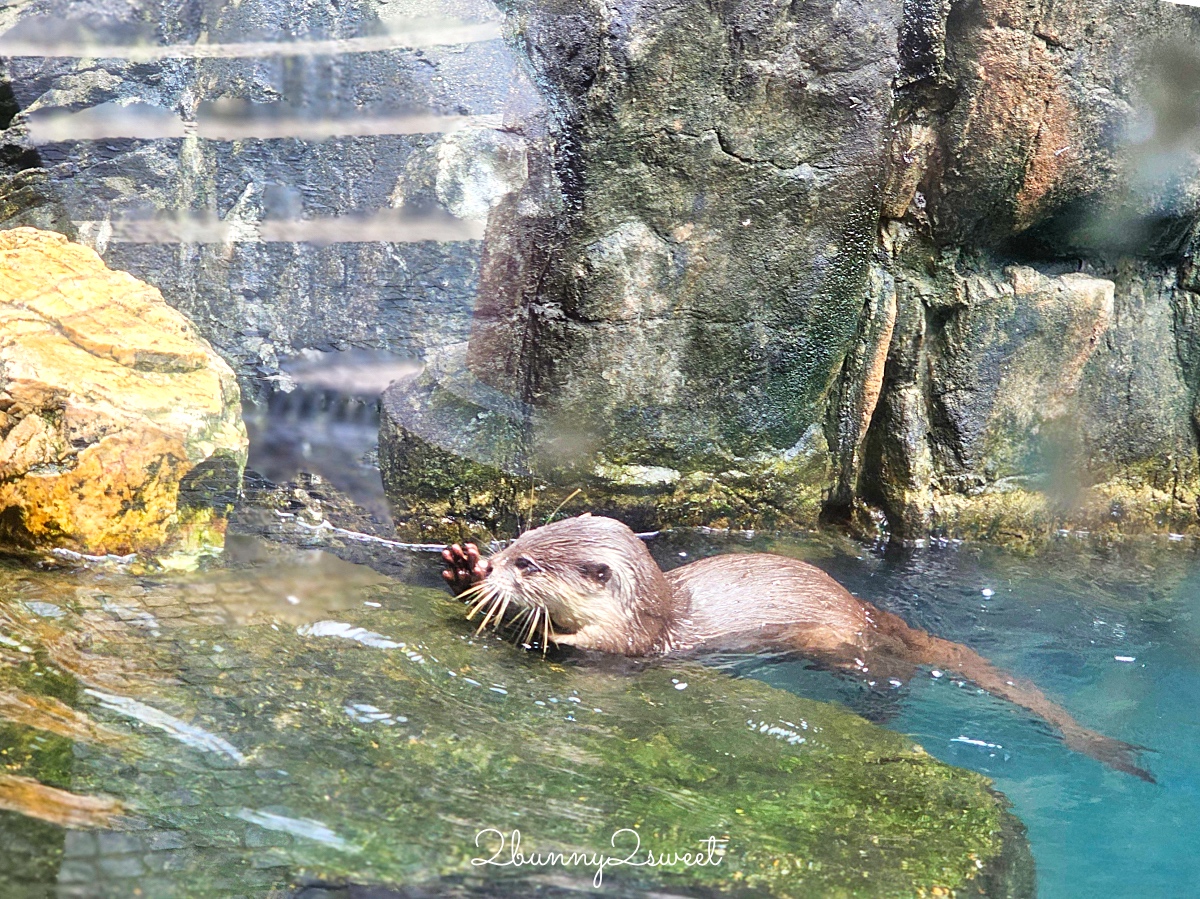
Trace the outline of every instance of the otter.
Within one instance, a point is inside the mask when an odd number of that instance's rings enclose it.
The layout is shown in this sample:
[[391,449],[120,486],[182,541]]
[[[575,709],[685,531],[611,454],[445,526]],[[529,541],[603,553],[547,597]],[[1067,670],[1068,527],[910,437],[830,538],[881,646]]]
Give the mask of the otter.
[[545,649],[551,644],[636,657],[716,651],[786,650],[796,652],[828,668],[854,672],[882,684],[890,678],[908,679],[918,666],[933,666],[951,671],[991,693],[1032,711],[1058,730],[1068,746],[1124,772],[1154,783],[1153,775],[1133,763],[1139,748],[1087,729],[1033,685],[999,669],[971,649],[909,626],[903,619],[858,598],[822,570],[795,559],[772,554],[729,554],[703,559],[664,573],[634,532],[615,519],[586,514],[532,529],[486,560],[473,543],[451,545],[442,552],[448,567],[442,574],[456,594],[471,602],[468,618],[483,614],[480,630],[490,626]]

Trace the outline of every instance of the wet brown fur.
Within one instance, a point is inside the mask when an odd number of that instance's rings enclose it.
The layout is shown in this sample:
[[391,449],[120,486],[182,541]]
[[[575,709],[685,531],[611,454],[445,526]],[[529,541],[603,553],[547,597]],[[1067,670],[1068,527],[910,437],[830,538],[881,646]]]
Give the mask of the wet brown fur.
[[920,664],[939,667],[963,676],[989,692],[1032,711],[1060,730],[1067,744],[1118,769],[1152,782],[1152,776],[1132,762],[1137,748],[1086,729],[1033,685],[1003,672],[968,647],[935,637],[855,597],[822,570],[797,560],[772,554],[729,554],[696,561],[664,574],[645,546],[628,527],[614,519],[584,515],[530,530],[472,572],[447,572],[451,583],[477,596],[476,609],[485,608],[483,624],[502,624],[509,608],[542,627],[525,638],[635,657],[701,650],[792,649],[834,668],[856,671],[874,681],[909,677]]

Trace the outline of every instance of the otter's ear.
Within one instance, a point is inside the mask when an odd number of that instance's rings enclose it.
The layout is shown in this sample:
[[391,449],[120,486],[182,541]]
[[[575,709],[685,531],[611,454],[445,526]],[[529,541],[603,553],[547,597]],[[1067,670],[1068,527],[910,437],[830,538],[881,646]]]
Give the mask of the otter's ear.
[[611,578],[612,574],[611,568],[606,564],[601,562],[586,562],[581,564],[580,569],[584,575],[602,585],[606,585]]

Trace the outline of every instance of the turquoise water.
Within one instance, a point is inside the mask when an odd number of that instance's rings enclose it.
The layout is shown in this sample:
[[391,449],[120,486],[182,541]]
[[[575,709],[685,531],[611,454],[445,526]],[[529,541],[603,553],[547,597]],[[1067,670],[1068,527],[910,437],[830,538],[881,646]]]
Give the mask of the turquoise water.
[[[321,884],[396,885],[401,891],[330,892],[339,897],[592,895],[589,863],[477,871],[475,838],[486,828],[520,829],[528,850],[603,850],[619,828],[633,828],[660,852],[685,852],[709,837],[722,840],[725,867],[610,870],[602,896],[712,895],[712,885],[733,886],[739,895],[909,897],[919,885],[1009,881],[1027,870],[1013,825],[977,776],[936,764],[907,741],[829,703],[812,701],[681,658],[642,664],[523,651],[466,623],[463,606],[440,585],[438,557],[383,550],[371,560],[387,574],[325,553],[243,534],[231,540],[222,561],[194,574],[115,568],[41,570],[0,562],[0,848],[0,899],[233,899],[318,899]],[[302,527],[291,536],[318,542],[338,539]],[[336,550],[362,559],[361,542]]]
[[[537,828],[589,833],[628,813],[605,803],[630,801],[603,779],[627,763],[658,765],[614,753],[620,727],[678,731],[679,746],[727,750],[740,757],[737,789],[772,767],[747,761],[747,737],[695,711],[716,699],[740,726],[761,697],[687,661],[627,667],[523,652],[492,637],[475,638],[440,582],[437,556],[388,552],[373,560],[387,575],[317,552],[239,536],[222,566],[188,576],[108,571],[40,571],[0,565],[0,653],[7,690],[66,703],[104,731],[91,736],[0,725],[5,771],[84,794],[119,797],[134,817],[112,831],[63,828],[0,810],[0,844],[8,847],[7,867],[0,868],[0,897],[252,896],[267,897],[327,874],[368,883],[429,883],[462,863],[444,854],[468,822],[504,811]],[[1069,750],[1038,718],[953,679],[924,672],[899,689],[877,690],[786,656],[725,656],[708,664],[790,691],[770,699],[779,709],[817,716],[808,699],[832,700],[916,740],[937,758],[991,776],[1028,830],[1041,897],[1186,897],[1200,894],[1196,846],[1200,839],[1200,718],[1195,697],[1200,681],[1200,553],[1188,543],[1150,542],[1104,551],[1067,538],[1035,558],[989,548],[946,545],[899,553],[830,536],[776,541],[677,533],[654,538],[650,547],[666,567],[718,552],[775,550],[820,564],[857,594],[932,632],[970,645],[1003,667],[1033,680],[1090,728],[1153,749],[1141,759],[1159,781],[1150,785]],[[688,807],[683,824],[715,813],[711,791],[699,807],[687,787],[662,791],[637,814]],[[577,810],[525,785],[562,776],[590,784]],[[487,746],[514,734],[526,767],[514,768]],[[562,745],[591,748],[561,764]],[[804,786],[789,777],[756,792]]]
[[[930,631],[971,646],[1009,670],[1032,679],[1091,729],[1156,750],[1141,757],[1159,782],[1151,786],[1067,749],[1045,725],[1020,709],[944,677],[922,676],[892,695],[874,693],[855,683],[788,659],[726,659],[727,667],[803,695],[837,699],[892,728],[911,735],[936,757],[992,776],[1028,829],[1042,899],[1158,899],[1200,895],[1200,614],[1200,561],[1193,546],[1161,540],[1123,548],[1096,549],[1066,537],[1044,554],[1030,558],[995,549],[946,545],[901,552],[816,542],[772,547],[765,541],[726,541],[723,550],[778,548],[819,563],[857,594]],[[717,549],[693,543],[685,548],[665,544],[656,549],[665,564]]]

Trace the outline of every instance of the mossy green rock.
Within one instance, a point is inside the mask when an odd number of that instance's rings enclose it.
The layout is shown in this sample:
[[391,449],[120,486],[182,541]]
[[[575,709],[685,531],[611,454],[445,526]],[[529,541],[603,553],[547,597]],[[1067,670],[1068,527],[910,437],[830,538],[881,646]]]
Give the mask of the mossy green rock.
[[461,369],[449,377],[445,371],[395,382],[382,396],[379,453],[380,469],[398,535],[413,541],[484,541],[513,535],[552,516],[589,512],[614,516],[640,532],[678,525],[748,529],[809,527],[817,523],[829,463],[823,433],[814,426],[794,448],[739,456],[716,452],[699,454],[677,468],[643,464],[637,458],[602,452],[575,457],[548,436],[560,433],[541,412],[509,401]]
[[[887,233],[890,258],[877,277],[859,350],[850,358],[837,416],[835,451],[841,462],[835,499],[845,512],[855,497],[883,508],[893,536],[919,541],[935,530],[948,536],[1041,544],[1061,529],[1085,529],[1110,536],[1195,529],[1199,487],[1193,414],[1196,353],[1179,339],[1191,326],[1191,295],[1145,266],[1128,264],[1080,272],[1056,266],[1003,265],[990,258],[939,250],[908,225],[893,222]],[[872,379],[871,364],[878,361],[873,389],[854,391],[853,384]]]
[[[644,849],[670,853],[702,850],[701,842],[715,836],[725,848],[710,867],[607,868],[604,894],[635,895],[646,889],[792,897],[1031,896],[1031,866],[1020,827],[984,777],[939,763],[908,740],[842,710],[680,660],[639,669],[567,663],[471,634],[460,605],[441,592],[403,586],[319,553],[292,554],[255,544],[253,568],[140,581],[123,575],[61,574],[30,579],[17,571],[0,572],[5,592],[20,585],[23,602],[4,605],[5,631],[51,671],[67,667],[90,688],[71,702],[115,729],[131,719],[146,721],[123,749],[77,743],[69,774],[71,789],[119,797],[138,817],[113,852],[135,858],[143,880],[122,880],[113,861],[95,875],[102,890],[137,883],[157,896],[258,895],[303,878],[524,892],[550,886],[588,889],[595,866],[499,868],[471,864],[493,853],[496,841],[475,840],[484,828],[521,832],[522,851],[627,855],[609,844],[618,829],[636,828]],[[29,667],[29,655],[4,645],[0,655]],[[174,726],[147,715],[145,706],[173,715]],[[26,677],[10,687],[37,691],[36,678]],[[247,546],[235,543],[229,553],[246,560]],[[93,643],[81,656],[77,648],[86,633]]]

